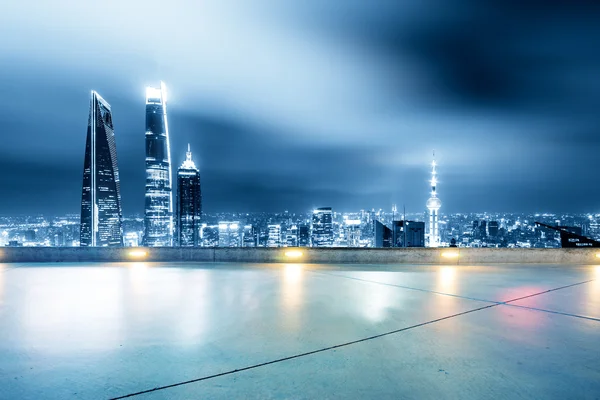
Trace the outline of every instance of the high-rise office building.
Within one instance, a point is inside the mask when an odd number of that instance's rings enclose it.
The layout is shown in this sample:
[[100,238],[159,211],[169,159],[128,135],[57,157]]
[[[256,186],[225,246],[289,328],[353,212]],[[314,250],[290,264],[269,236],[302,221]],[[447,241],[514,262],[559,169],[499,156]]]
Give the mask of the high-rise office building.
[[215,247],[219,246],[219,225],[208,225],[204,223],[201,226],[201,242],[203,247]]
[[178,169],[177,178],[177,202],[176,225],[176,240],[178,245],[184,247],[197,246],[201,243],[200,238],[200,229],[201,213],[202,213],[200,172],[193,161],[190,146],[188,143],[188,150],[186,153],[186,159]]
[[297,225],[293,225],[287,229],[286,234],[286,246],[289,247],[297,247],[298,245],[298,229]]
[[440,239],[438,222],[439,216],[439,210],[441,206],[441,200],[437,196],[436,188],[437,182],[437,174],[436,167],[437,165],[435,159],[432,162],[432,177],[430,182],[431,184],[431,196],[428,200],[426,206],[429,212],[429,236],[428,247],[440,247]]
[[485,220],[481,220],[479,226],[479,231],[480,238],[485,239],[487,238],[487,221]]
[[379,221],[374,219],[372,223],[373,229],[373,234],[374,238],[373,241],[374,247],[379,248],[387,248],[392,247],[393,235],[392,230]]
[[173,215],[171,162],[166,105],[167,101],[165,84],[161,82],[161,88],[147,87],[146,92],[146,131],[145,135],[146,147],[146,182],[144,234],[144,246],[173,246]]
[[423,222],[401,220],[401,221],[392,221],[392,247],[425,247],[425,223]]
[[252,225],[246,225],[243,227],[242,238],[242,243],[243,247],[257,247],[257,236],[255,227]]
[[306,247],[310,246],[310,229],[308,225],[300,225],[298,228],[298,246],[302,247]]
[[322,207],[314,210],[312,220],[312,246],[317,247],[332,247],[334,241],[332,217],[332,211],[331,207]]
[[120,186],[114,130],[110,105],[96,92],[92,90],[88,124],[84,165],[81,208],[80,246],[123,246],[122,212],[121,207]]
[[499,232],[499,226],[498,221],[490,221],[488,225],[488,230],[489,236],[494,237],[494,238],[498,236]]
[[218,244],[219,247],[241,247],[240,225],[238,221],[229,222],[225,221],[220,221],[218,224],[219,239]]
[[268,225],[268,234],[267,247],[280,247],[281,245],[281,225],[279,224],[272,224]]

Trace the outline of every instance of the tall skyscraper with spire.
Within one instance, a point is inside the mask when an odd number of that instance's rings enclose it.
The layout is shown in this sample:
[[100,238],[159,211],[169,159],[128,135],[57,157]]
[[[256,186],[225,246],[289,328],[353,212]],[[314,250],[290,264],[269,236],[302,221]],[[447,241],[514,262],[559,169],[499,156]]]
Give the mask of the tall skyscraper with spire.
[[144,239],[144,246],[158,247],[173,246],[173,217],[171,160],[166,106],[167,100],[166,86],[162,81],[160,88],[146,87],[146,130],[145,134],[146,148],[146,169]]
[[435,152],[433,155],[431,178],[431,196],[427,202],[427,208],[429,211],[429,234],[428,247],[439,247],[440,243],[438,220],[439,216],[438,214],[441,207],[441,200],[437,196],[436,185],[437,187],[437,173],[436,169]]
[[178,169],[177,178],[177,202],[176,225],[176,241],[178,245],[183,247],[194,246],[198,246],[200,242],[201,216],[202,208],[200,173],[192,159],[192,154],[189,143],[186,155],[186,159]]
[[84,164],[81,209],[80,246],[123,246],[120,186],[114,130],[110,105],[96,92],[92,90],[88,123]]

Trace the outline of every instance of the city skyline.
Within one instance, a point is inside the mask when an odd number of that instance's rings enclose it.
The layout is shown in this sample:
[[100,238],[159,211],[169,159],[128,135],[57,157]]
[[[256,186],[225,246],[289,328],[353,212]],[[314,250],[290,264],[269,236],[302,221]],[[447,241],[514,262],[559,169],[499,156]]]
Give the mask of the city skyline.
[[[80,17],[93,14],[89,4],[67,0],[60,14],[48,4],[38,4],[34,16],[27,7],[17,4],[0,17],[7,34],[0,39],[3,88],[1,125],[12,137],[0,150],[1,182],[0,214],[65,213],[79,209],[81,178],[81,150],[85,145],[84,134],[87,93],[93,88],[111,100],[115,125],[124,213],[143,212],[145,145],[138,139],[143,127],[143,87],[162,79],[169,83],[173,159],[179,166],[186,143],[196,149],[203,176],[206,211],[310,210],[325,205],[340,210],[389,208],[391,204],[405,205],[408,210],[423,211],[428,174],[426,160],[434,147],[443,166],[444,210],[448,212],[491,211],[520,212],[597,212],[600,192],[593,166],[600,138],[596,105],[600,98],[597,71],[600,66],[594,44],[600,36],[600,5],[556,1],[540,7],[536,1],[514,2],[493,1],[475,6],[464,0],[428,1],[413,5],[387,1],[376,7],[358,2],[283,4],[261,0],[251,4],[212,1],[186,7],[149,2],[119,7],[119,18],[99,20]],[[140,30],[138,21],[153,21],[152,9],[160,4],[163,14],[161,30]],[[53,107],[40,107],[36,99],[52,99]],[[59,161],[45,156],[60,153]]]

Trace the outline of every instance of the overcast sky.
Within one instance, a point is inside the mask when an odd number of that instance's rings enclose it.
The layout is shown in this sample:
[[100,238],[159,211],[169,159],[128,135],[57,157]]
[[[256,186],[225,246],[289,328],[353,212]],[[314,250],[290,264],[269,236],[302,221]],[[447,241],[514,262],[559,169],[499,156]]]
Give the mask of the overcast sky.
[[597,168],[600,143],[600,2],[572,0],[423,0],[419,1],[327,0],[240,0],[162,1],[152,0],[11,0],[0,15],[0,136],[0,214],[79,212],[90,89],[97,90],[112,106],[125,215],[144,211],[144,87],[165,81],[169,90],[168,112],[173,164],[176,168],[183,161],[188,141],[201,171],[204,211],[306,211],[318,206],[331,206],[341,211],[406,205],[407,211],[421,212],[428,196],[429,165],[434,148],[439,165],[441,212],[495,211],[600,212],[600,181]]

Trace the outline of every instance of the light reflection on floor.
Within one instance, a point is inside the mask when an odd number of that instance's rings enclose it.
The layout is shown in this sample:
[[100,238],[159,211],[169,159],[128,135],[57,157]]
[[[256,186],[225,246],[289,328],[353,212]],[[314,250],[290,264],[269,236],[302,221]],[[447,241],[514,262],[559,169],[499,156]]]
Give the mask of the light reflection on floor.
[[[382,376],[404,376],[415,382],[427,382],[428,389],[413,397],[442,397],[463,394],[463,386],[428,380],[429,374],[454,369],[466,374],[474,385],[491,386],[493,396],[543,398],[547,393],[530,388],[537,377],[524,382],[515,366],[522,362],[521,353],[544,360],[550,366],[564,362],[581,369],[580,376],[600,376],[600,362],[585,357],[596,349],[600,335],[600,266],[558,268],[537,266],[325,266],[297,263],[261,265],[209,264],[167,264],[132,262],[107,265],[89,264],[63,267],[59,264],[0,267],[0,398],[68,398],[76,391],[81,398],[106,398],[258,364],[407,328],[411,334],[401,332],[335,350],[342,358],[316,355],[306,361],[285,361],[291,364],[318,363],[294,374],[294,380],[318,380],[313,370],[318,369],[318,376],[329,376],[328,393],[345,393],[344,398],[364,398],[366,392],[378,397],[410,397],[398,380],[377,381]],[[242,392],[210,392],[218,386],[197,386],[208,398],[242,397]],[[258,390],[256,397],[280,397],[266,390],[273,384],[270,380],[243,390]],[[165,398],[193,398],[198,394],[189,389],[162,393]],[[508,378],[499,382],[480,372],[488,370]],[[383,373],[364,381],[359,374],[379,370]],[[299,389],[281,397],[312,397]],[[509,306],[497,303],[532,295]],[[580,384],[576,370],[571,372],[572,385]],[[577,285],[546,293],[551,289],[573,284]],[[357,377],[347,379],[356,366]],[[540,363],[540,377],[545,373]]]

